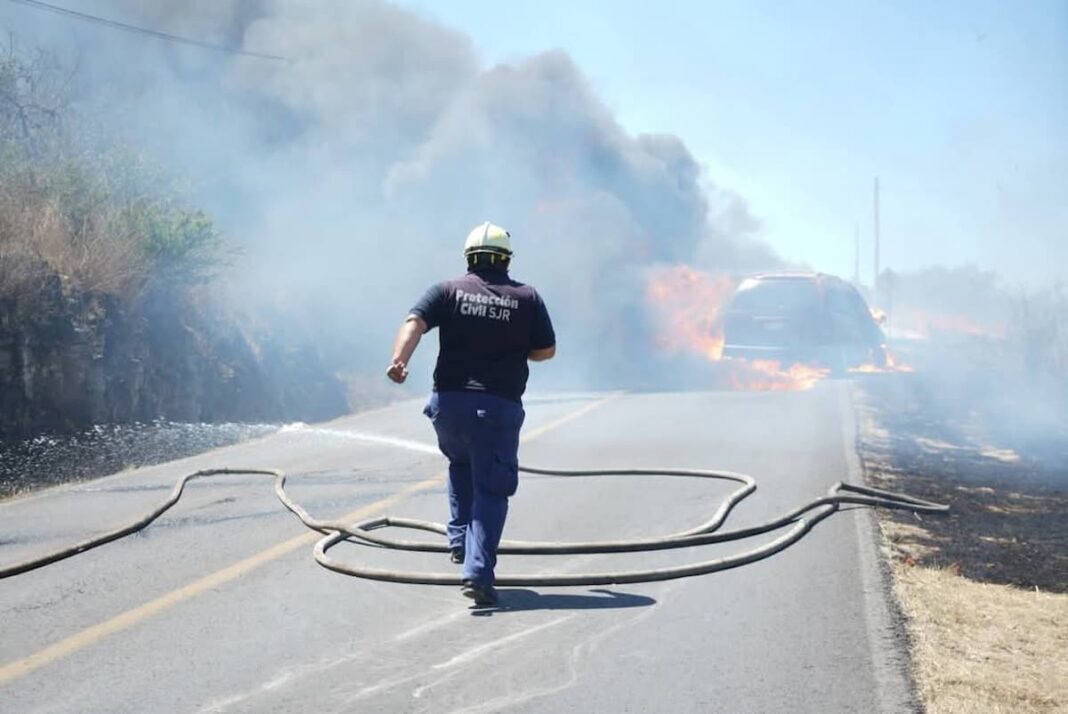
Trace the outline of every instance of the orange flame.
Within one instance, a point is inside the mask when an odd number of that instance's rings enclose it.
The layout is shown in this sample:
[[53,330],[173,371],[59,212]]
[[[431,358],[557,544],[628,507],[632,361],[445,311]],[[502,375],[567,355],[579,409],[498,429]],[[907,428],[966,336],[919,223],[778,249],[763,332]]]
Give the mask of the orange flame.
[[713,361],[721,360],[724,341],[721,317],[722,311],[733,294],[736,284],[729,276],[706,273],[684,266],[674,266],[655,270],[650,276],[646,289],[646,299],[655,309],[659,328],[655,338],[658,346],[669,353],[693,352]]
[[881,373],[904,372],[910,373],[916,371],[913,367],[909,365],[898,362],[888,348],[886,354],[886,363],[883,367],[870,363],[848,370],[852,373],[867,374]]
[[801,391],[810,389],[829,374],[829,370],[804,364],[792,364],[785,368],[778,361],[766,360],[730,360],[731,364],[729,375],[730,384],[734,389],[752,391]]

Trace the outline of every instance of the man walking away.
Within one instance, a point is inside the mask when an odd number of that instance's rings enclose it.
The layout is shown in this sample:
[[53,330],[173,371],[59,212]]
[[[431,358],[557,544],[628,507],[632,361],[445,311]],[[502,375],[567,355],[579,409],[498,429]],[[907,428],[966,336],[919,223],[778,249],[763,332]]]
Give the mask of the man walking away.
[[464,250],[468,268],[465,276],[432,286],[410,312],[399,330],[387,376],[399,384],[407,379],[407,366],[424,332],[439,327],[439,352],[434,373],[434,390],[423,412],[433,422],[440,449],[449,461],[448,490],[451,515],[447,530],[452,562],[463,565],[463,594],[483,606],[498,602],[494,587],[496,556],[507,513],[508,499],[518,487],[518,437],[525,415],[521,401],[529,374],[528,361],[545,361],[555,356],[555,336],[547,309],[535,289],[511,279],[508,272],[513,254],[508,231],[486,222],[469,233]]

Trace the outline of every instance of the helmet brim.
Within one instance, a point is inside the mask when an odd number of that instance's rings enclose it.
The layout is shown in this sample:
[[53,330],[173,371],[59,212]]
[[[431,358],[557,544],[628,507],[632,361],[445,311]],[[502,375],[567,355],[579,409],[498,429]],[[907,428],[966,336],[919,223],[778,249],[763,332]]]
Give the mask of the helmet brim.
[[483,246],[479,246],[466,249],[464,251],[465,256],[481,253],[488,253],[510,258],[513,256],[513,251],[498,248]]

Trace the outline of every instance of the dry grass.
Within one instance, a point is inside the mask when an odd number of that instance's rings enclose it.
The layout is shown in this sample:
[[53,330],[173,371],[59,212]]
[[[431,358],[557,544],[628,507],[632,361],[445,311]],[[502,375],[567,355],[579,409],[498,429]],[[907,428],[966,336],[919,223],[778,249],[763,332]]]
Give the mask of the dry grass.
[[27,175],[24,181],[5,182],[0,189],[0,295],[17,296],[31,294],[45,277],[58,273],[90,291],[112,294],[127,298],[134,298],[143,286],[150,266],[139,244],[140,237],[127,230],[115,219],[114,208],[103,201],[89,204],[74,219],[64,211],[60,200],[50,193],[35,189]]
[[932,714],[975,712],[1068,712],[1068,594],[1046,593],[972,581],[958,575],[953,570],[911,566],[898,561],[894,568],[896,592],[909,622],[915,676],[923,699]]
[[75,73],[42,52],[23,52],[11,38],[6,44],[0,39],[0,298],[25,304],[58,281],[72,284],[84,291],[133,301],[152,283],[169,287],[202,284],[226,257],[223,244],[208,215],[186,206],[176,178],[137,152],[125,147],[96,121],[73,110],[68,101]]

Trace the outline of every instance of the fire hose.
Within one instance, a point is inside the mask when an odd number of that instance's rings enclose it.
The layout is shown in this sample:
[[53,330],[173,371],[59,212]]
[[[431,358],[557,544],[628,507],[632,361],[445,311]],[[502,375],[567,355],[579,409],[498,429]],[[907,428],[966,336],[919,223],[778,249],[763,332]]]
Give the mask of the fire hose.
[[[949,506],[883,490],[839,482],[834,484],[825,496],[816,498],[773,520],[755,526],[726,531],[719,530],[735,507],[757,489],[756,482],[748,475],[724,471],[682,469],[562,470],[519,466],[522,473],[566,477],[637,476],[691,477],[735,482],[741,485],[723,500],[711,519],[686,531],[657,537],[605,541],[567,542],[501,541],[498,553],[532,555],[618,553],[685,548],[739,540],[790,527],[784,533],[758,547],[721,558],[684,565],[644,570],[553,575],[522,575],[497,577],[497,586],[591,586],[661,581],[707,574],[751,563],[776,554],[799,540],[817,524],[845,505],[858,505],[936,514],[948,513]],[[186,484],[195,479],[225,475],[272,475],[276,496],[305,526],[324,535],[314,546],[314,559],[322,566],[335,572],[366,579],[412,584],[462,585],[460,575],[391,570],[349,564],[331,557],[327,552],[342,541],[350,540],[377,547],[420,552],[449,552],[445,543],[394,539],[376,533],[388,527],[446,534],[444,524],[405,518],[379,517],[352,524],[315,518],[285,492],[286,475],[277,469],[220,469],[198,470],[179,479],[168,498],[139,519],[70,546],[39,557],[0,567],[0,579],[18,575],[71,557],[116,540],[147,527],[180,500]]]

